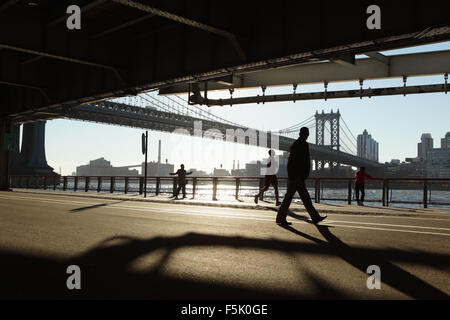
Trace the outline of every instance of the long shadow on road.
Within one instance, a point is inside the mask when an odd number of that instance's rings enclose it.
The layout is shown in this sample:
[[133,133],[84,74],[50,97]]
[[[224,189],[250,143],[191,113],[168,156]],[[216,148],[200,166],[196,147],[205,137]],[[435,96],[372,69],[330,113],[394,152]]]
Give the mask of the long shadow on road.
[[[389,261],[389,259],[419,264],[428,264],[437,268],[442,268],[449,265],[450,263],[446,258],[431,254],[427,257],[420,252],[416,257],[415,253],[411,253],[403,251],[397,251],[397,254],[392,254],[396,251],[390,250],[381,250],[351,247],[342,241],[331,232],[329,226],[316,225],[317,228],[320,233],[327,241],[320,240],[297,230],[290,226],[284,226],[283,228],[304,238],[312,241],[326,248],[360,271],[366,273],[367,268],[371,265],[376,265],[380,267],[381,273],[381,282],[394,288],[412,298],[419,299],[449,299],[449,295],[412,274],[406,271]],[[306,217],[289,212],[289,216],[300,220],[309,221]]]
[[79,212],[87,210],[95,209],[97,208],[106,206],[121,203],[129,200],[121,200],[119,201],[108,203],[104,203],[93,205],[91,205],[83,207],[72,209],[71,208],[70,212]]
[[[383,282],[414,298],[449,298],[446,294],[389,262],[393,260],[400,262],[413,262],[428,266],[443,268],[450,265],[450,255],[436,255],[425,252],[409,252],[390,249],[386,250],[349,247],[333,235],[327,227],[319,227],[319,231],[327,241],[321,240],[292,228],[286,228],[311,242],[291,241],[191,233],[173,237],[156,237],[148,239],[140,239],[118,236],[107,239],[94,248],[72,259],[54,258],[0,251],[0,279],[1,283],[0,298],[49,298],[76,299],[116,298],[185,299],[310,299],[333,298],[337,299],[356,298],[347,296],[338,286],[328,282],[313,274],[306,274],[310,281],[317,286],[314,294],[307,292],[296,294],[260,287],[236,285],[184,277],[170,276],[163,271],[168,260],[177,249],[183,248],[202,247],[209,251],[213,247],[224,247],[268,250],[289,253],[298,253],[324,255],[336,255],[363,272],[367,266],[376,262],[381,268]],[[69,291],[66,286],[67,267],[73,264],[80,266],[82,273],[82,291]],[[129,269],[130,264],[138,258],[156,251],[162,252],[157,263],[147,270],[138,272]]]

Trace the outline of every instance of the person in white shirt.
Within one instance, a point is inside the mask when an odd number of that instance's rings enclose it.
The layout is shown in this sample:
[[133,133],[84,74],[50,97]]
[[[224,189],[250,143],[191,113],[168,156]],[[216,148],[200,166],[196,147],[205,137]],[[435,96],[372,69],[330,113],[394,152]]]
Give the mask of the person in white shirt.
[[267,165],[265,168],[262,168],[264,172],[265,178],[264,183],[264,187],[260,190],[258,194],[254,196],[254,200],[257,205],[258,199],[263,193],[269,189],[270,185],[274,186],[276,201],[276,206],[278,206],[282,203],[279,200],[278,182],[277,177],[278,168],[279,168],[278,162],[276,159],[274,150],[270,149],[268,152],[270,157],[269,157]]

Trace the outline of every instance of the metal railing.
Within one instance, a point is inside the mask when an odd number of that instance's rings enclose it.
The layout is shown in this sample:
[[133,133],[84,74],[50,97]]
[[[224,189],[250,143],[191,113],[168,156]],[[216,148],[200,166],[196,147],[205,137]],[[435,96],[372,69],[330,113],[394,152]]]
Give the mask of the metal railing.
[[[409,204],[422,205],[426,209],[429,205],[442,206],[450,206],[450,179],[400,178],[390,178],[386,179],[377,178],[366,181],[366,197],[365,202],[377,202],[385,206],[392,204]],[[87,192],[91,191],[115,193],[120,192],[126,194],[133,193],[141,195],[144,193],[144,177],[138,176],[10,176],[10,185],[14,188],[22,188],[49,189],[67,191],[82,191]],[[199,196],[207,196],[214,200],[218,200],[218,196],[223,197],[232,197],[237,200],[244,197],[253,197],[264,184],[264,177],[231,176],[209,177],[194,177],[188,177],[186,191],[194,199]],[[327,201],[345,202],[350,205],[355,201],[354,178],[310,178],[306,180],[306,184],[315,203]],[[157,176],[147,177],[147,194],[156,195],[171,194],[175,196],[179,177]],[[287,178],[279,178],[280,199],[287,185]],[[436,194],[442,193],[437,201],[432,199],[432,191]],[[400,200],[393,196],[398,190],[402,191]],[[264,201],[264,195],[259,198]]]

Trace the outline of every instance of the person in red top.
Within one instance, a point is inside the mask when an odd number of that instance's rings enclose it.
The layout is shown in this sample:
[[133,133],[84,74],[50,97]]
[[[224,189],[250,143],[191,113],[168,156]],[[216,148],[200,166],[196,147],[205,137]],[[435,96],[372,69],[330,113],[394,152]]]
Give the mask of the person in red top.
[[[370,175],[365,172],[365,167],[360,167],[360,169],[355,175],[355,180],[356,178],[355,185],[355,189],[356,197],[358,205],[363,205],[365,194],[365,182],[366,178],[369,179],[373,179]],[[361,191],[361,199],[360,201],[359,194]]]

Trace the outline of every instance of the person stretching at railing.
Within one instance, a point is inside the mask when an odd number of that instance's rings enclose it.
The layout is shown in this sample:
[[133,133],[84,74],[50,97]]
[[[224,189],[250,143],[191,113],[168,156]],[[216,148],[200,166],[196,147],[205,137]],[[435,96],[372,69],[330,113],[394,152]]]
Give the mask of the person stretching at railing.
[[184,169],[184,164],[181,164],[180,169],[176,170],[178,171],[174,173],[170,173],[170,175],[178,175],[178,187],[175,194],[175,199],[178,199],[178,195],[181,189],[182,189],[183,195],[183,199],[186,198],[186,180],[185,176],[193,173],[193,171],[189,172],[186,172]]
[[[360,170],[355,173],[355,177],[356,181],[355,182],[355,191],[357,203],[358,205],[363,206],[364,199],[365,195],[365,179],[372,179],[372,177],[365,172],[365,167],[360,167]],[[361,199],[360,201],[359,194],[361,191]]]
[[258,198],[272,185],[274,188],[276,200],[276,206],[282,205],[280,201],[279,203],[279,198],[277,174],[278,170],[278,163],[275,158],[275,153],[272,149],[268,151],[270,157],[269,158],[266,168],[262,168],[262,172],[265,176],[264,183],[264,187],[260,190],[258,194],[254,196],[254,200],[257,205],[258,202]]

